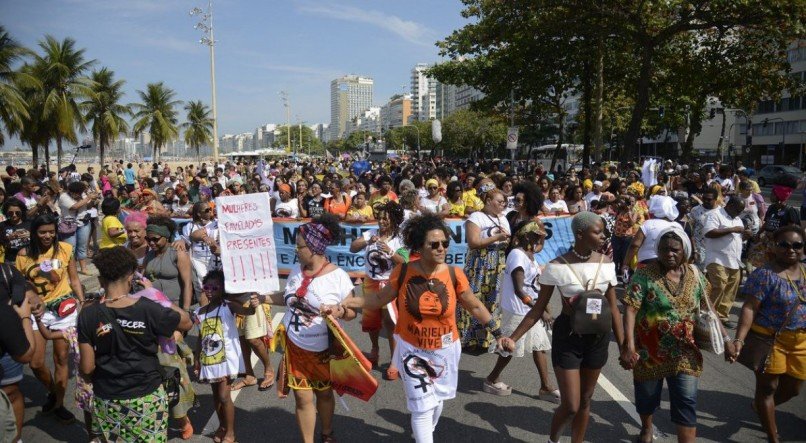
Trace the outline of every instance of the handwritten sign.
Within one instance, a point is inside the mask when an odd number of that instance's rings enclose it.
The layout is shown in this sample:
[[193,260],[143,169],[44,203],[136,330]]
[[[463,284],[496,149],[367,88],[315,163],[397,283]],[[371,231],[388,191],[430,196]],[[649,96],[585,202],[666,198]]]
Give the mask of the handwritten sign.
[[225,278],[225,290],[230,293],[256,292],[265,293],[279,290],[279,284],[273,222],[271,218],[270,202],[268,192],[243,195],[219,197],[215,199],[220,237],[221,257]]

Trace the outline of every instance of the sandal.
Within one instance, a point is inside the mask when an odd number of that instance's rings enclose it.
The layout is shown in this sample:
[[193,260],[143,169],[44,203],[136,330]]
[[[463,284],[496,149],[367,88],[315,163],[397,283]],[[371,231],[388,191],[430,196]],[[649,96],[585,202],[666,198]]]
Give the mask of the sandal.
[[260,391],[266,391],[271,388],[274,384],[275,383],[274,378],[274,374],[272,373],[270,374],[264,374],[264,378],[260,383],[258,387],[259,392]]
[[181,438],[184,440],[188,440],[192,437],[194,433],[194,429],[189,419],[186,416],[185,423],[182,428],[181,433]]
[[538,397],[539,399],[549,401],[554,403],[559,404],[561,397],[559,389],[550,390],[546,390],[540,389]]
[[333,436],[333,435],[332,431],[330,434],[320,434],[320,441],[323,443],[336,443],[336,441]]
[[224,437],[223,436],[226,432],[225,428],[219,427],[215,432],[212,438],[213,442],[216,443],[222,443]]
[[500,381],[493,384],[485,380],[483,386],[483,391],[490,394],[501,396],[507,396],[511,395],[511,387]]
[[391,381],[396,380],[399,378],[399,371],[395,367],[390,365],[387,369],[385,373],[386,379],[387,380]]
[[367,360],[369,360],[372,365],[373,368],[378,366],[379,356],[379,350],[378,348],[374,348],[367,354],[366,355]]
[[256,378],[252,383],[248,383],[244,380],[246,379],[242,379],[237,381],[231,386],[230,390],[232,391],[236,391],[240,390],[245,387],[256,386],[258,382]]

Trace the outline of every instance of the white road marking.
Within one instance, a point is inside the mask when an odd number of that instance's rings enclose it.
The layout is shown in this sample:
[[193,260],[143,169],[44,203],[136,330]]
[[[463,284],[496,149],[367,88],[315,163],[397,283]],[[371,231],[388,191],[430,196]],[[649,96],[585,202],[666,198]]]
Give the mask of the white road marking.
[[631,401],[611,382],[602,374],[600,373],[597,384],[601,386],[608,395],[621,406],[628,415],[640,426],[641,422],[640,417],[635,409],[635,407]]
[[[206,435],[215,432],[218,428],[220,423],[217,415],[214,411],[211,417],[205,425],[202,431],[202,435]],[[274,314],[272,321],[272,330],[276,330],[282,320],[284,314],[282,311]],[[251,352],[251,364],[253,368],[259,360],[255,352]],[[233,391],[230,393],[233,404],[243,389],[237,391]]]

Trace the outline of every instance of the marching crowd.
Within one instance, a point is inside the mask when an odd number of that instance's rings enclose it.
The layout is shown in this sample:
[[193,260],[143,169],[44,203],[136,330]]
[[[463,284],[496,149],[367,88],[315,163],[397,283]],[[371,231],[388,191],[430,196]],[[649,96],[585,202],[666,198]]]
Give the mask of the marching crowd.
[[[314,442],[318,418],[321,441],[335,442],[335,402],[329,370],[330,338],[324,315],[347,321],[358,317],[372,344],[366,356],[376,368],[381,362],[381,331],[388,339],[389,363],[384,365],[383,378],[400,381],[411,416],[411,434],[417,442],[431,442],[445,402],[455,397],[463,350],[497,354],[482,391],[504,397],[513,391],[503,377],[510,359],[531,353],[540,379],[539,398],[558,403],[548,430],[550,442],[557,442],[570,423],[572,442],[584,441],[594,391],[612,339],[619,347],[618,363],[634,375],[634,403],[642,423],[638,441],[652,441],[653,414],[659,407],[665,379],[679,442],[696,440],[698,379],[703,369],[702,351],[719,353],[752,369],[756,380],[753,407],[770,442],[779,442],[774,409],[797,395],[806,376],[806,267],[804,259],[806,208],[787,204],[793,192],[806,193],[806,181],[773,187],[768,205],[750,170],[741,165],[656,163],[596,164],[566,171],[545,171],[542,165],[442,160],[369,162],[325,159],[305,161],[250,161],[172,168],[166,164],[135,165],[121,161],[79,174],[74,165],[57,172],[9,167],[2,173],[0,236],[0,364],[0,441],[18,441],[25,407],[19,385],[26,364],[48,395],[41,411],[67,423],[76,419],[65,406],[67,385],[75,382],[75,402],[83,413],[89,441],[165,441],[171,419],[186,440],[195,434],[187,412],[196,404],[192,380],[210,385],[220,426],[213,435],[214,442],[235,442],[236,412],[229,392],[255,385],[294,397],[301,441]],[[269,193],[273,218],[307,219],[296,234],[296,261],[281,292],[231,295],[225,291],[215,207],[217,197],[260,192]],[[378,226],[350,240],[350,252],[364,254],[365,278],[357,285],[344,270],[329,262],[325,252],[345,234],[339,223],[362,223],[376,221]],[[544,216],[572,214],[573,246],[548,262],[536,261],[548,237]],[[451,238],[445,218],[464,218],[467,248],[463,269],[444,263]],[[102,292],[85,293],[78,274],[97,274]],[[272,331],[270,305],[285,306],[281,331]],[[273,343],[283,343],[283,358],[275,373],[269,358]],[[745,299],[735,324],[729,316],[738,293]],[[265,370],[260,379],[249,362],[254,351]],[[550,312],[550,299],[560,299],[561,312]],[[45,362],[47,342],[52,342],[53,362]],[[69,375],[72,358],[78,374]],[[549,378],[549,357],[556,379]],[[195,327],[197,340],[186,334]]]

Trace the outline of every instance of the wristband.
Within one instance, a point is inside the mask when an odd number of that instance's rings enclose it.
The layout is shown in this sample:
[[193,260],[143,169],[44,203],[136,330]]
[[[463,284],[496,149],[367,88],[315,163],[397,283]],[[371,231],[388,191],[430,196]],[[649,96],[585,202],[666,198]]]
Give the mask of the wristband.
[[495,329],[490,331],[490,333],[495,337],[493,338],[498,339],[502,337],[502,333],[501,328],[497,328]]
[[745,341],[737,338],[736,338],[731,341],[734,343],[739,343],[743,346],[745,345]]

